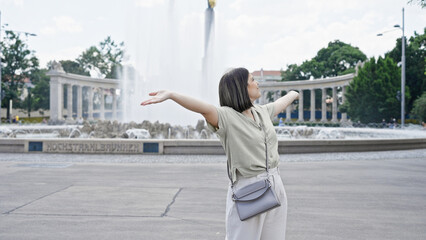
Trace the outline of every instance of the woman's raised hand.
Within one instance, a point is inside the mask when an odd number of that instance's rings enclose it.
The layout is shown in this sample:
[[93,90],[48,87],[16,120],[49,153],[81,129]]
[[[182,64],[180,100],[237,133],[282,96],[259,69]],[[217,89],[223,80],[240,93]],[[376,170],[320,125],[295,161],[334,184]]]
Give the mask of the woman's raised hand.
[[144,106],[151,104],[160,103],[170,98],[171,94],[171,92],[166,90],[159,90],[161,91],[153,92],[149,93],[150,97],[151,96],[153,97],[149,99],[142,102],[141,105]]

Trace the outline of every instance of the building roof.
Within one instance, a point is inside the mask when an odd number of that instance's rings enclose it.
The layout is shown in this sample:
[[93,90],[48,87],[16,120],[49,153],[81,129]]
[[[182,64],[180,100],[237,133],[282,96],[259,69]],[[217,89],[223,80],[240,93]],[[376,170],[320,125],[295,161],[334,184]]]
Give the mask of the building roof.
[[253,78],[257,81],[281,81],[282,77],[281,76],[281,71],[279,70],[265,70],[261,69],[260,71],[256,71],[252,72]]
[[[281,71],[279,70],[263,70],[263,77],[264,76],[277,76],[281,77]],[[255,76],[261,76],[261,72],[262,70],[258,70],[260,71],[256,71],[252,72],[252,75]]]

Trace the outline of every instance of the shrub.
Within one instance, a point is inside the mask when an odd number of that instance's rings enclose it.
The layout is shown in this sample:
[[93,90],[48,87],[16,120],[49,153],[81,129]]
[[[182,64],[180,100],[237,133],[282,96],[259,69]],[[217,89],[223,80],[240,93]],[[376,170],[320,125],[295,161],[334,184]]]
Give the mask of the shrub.
[[426,121],[426,92],[419,97],[419,98],[415,100],[412,111],[413,114],[422,122]]

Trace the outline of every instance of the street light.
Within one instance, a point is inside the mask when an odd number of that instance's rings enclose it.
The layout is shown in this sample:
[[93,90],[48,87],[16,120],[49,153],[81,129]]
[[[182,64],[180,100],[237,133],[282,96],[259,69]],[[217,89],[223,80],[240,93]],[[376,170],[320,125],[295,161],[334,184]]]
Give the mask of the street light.
[[[1,87],[2,79],[2,74],[1,76],[2,70],[1,60],[2,50],[0,45],[0,125],[1,123],[1,101],[3,100],[2,97],[2,85]],[[36,34],[27,32],[18,31],[8,30],[9,31],[17,33],[22,33],[26,35],[24,36],[37,36]],[[0,13],[0,44],[1,42],[1,33],[2,29],[1,18],[1,10]],[[7,27],[7,24],[6,25]]]
[[[405,44],[404,25],[404,8],[402,8],[402,27],[398,24],[394,25],[394,27],[399,29],[402,30],[402,35],[401,42],[402,40],[402,45],[401,64],[402,62],[401,71],[401,92],[400,90],[401,98],[401,128],[404,128],[405,122],[405,69],[406,65],[405,56]],[[383,36],[383,33],[384,33],[396,30],[396,29],[387,31],[377,34],[377,36]]]
[[31,116],[31,89],[35,87],[32,83],[25,83],[25,87],[27,88],[27,95],[28,101],[27,105],[28,109],[28,118],[32,117]]
[[405,66],[406,68],[405,63],[406,63],[405,58],[405,44],[404,25],[404,8],[402,8],[402,27],[399,25],[394,25],[395,28],[398,28],[402,30],[402,49],[401,60],[402,64],[401,75],[401,127],[404,128],[405,118]]

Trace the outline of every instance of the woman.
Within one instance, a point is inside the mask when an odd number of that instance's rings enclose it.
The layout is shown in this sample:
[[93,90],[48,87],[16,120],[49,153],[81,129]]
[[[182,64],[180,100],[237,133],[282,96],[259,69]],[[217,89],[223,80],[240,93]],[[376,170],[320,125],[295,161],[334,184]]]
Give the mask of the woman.
[[[154,92],[149,94],[152,98],[141,103],[141,105],[145,105],[163,102],[169,98],[189,110],[202,114],[206,120],[209,128],[218,135],[230,163],[229,168],[235,191],[266,176],[266,157],[268,157],[269,172],[271,176],[272,184],[281,203],[281,206],[243,221],[240,220],[233,201],[231,185],[228,189],[226,208],[226,239],[231,240],[279,240],[285,239],[287,208],[287,200],[283,184],[279,174],[278,164],[279,162],[278,143],[272,121],[276,115],[284,110],[300,95],[294,90],[274,102],[264,105],[253,105],[253,102],[261,96],[258,86],[258,82],[254,80],[248,70],[244,68],[235,68],[224,74],[219,83],[219,97],[221,107],[216,107],[193,98],[165,90]],[[265,134],[267,143],[265,148]],[[264,156],[267,149],[268,156]]]

